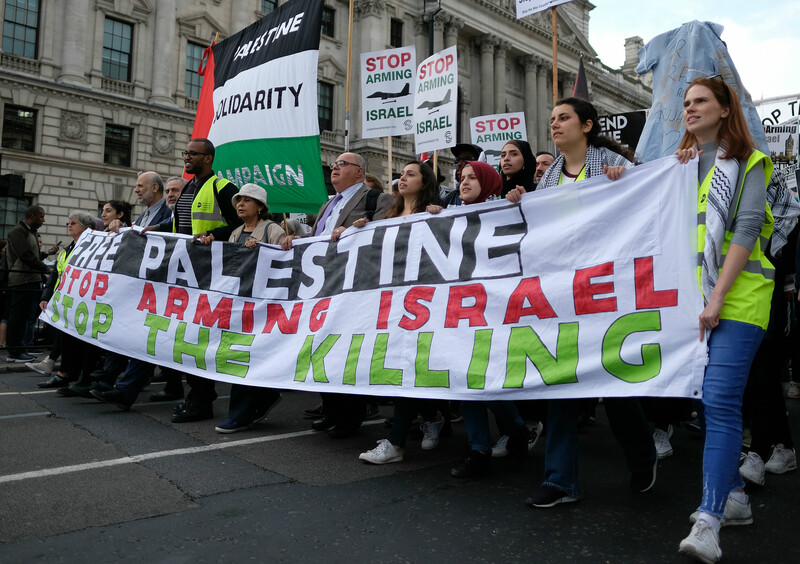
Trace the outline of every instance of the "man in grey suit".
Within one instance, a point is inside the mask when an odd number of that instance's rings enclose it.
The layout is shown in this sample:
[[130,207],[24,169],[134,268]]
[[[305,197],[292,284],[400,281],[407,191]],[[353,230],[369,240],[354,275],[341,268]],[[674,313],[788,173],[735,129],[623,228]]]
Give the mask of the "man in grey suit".
[[[364,184],[366,163],[360,155],[350,152],[341,154],[331,165],[331,179],[336,195],[321,207],[312,231],[314,236],[328,236],[336,241],[343,231],[357,222],[361,225],[366,222],[368,211],[368,204],[370,188]],[[321,431],[327,431],[332,438],[341,438],[355,434],[364,420],[366,407],[366,397],[361,395],[325,393],[321,394],[323,400],[322,419],[312,422],[312,428]],[[394,197],[387,193],[381,193],[377,198],[372,219],[382,219],[394,201]],[[287,237],[282,246],[288,250],[294,237]]]

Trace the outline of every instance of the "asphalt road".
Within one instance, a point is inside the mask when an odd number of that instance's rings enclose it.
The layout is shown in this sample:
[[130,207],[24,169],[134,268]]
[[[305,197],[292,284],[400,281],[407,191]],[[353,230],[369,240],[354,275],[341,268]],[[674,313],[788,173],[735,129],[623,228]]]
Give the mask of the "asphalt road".
[[[581,430],[581,475],[584,500],[546,510],[528,510],[523,500],[541,479],[544,441],[537,445],[522,469],[512,470],[499,458],[490,479],[460,481],[449,476],[450,466],[462,456],[467,445],[462,424],[433,451],[421,451],[418,442],[409,441],[405,462],[375,467],[358,461],[357,456],[387,434],[381,420],[369,422],[356,437],[335,440],[311,430],[301,411],[318,403],[316,394],[288,392],[266,422],[251,430],[231,435],[218,435],[213,428],[225,418],[228,386],[219,384],[214,421],[177,425],[169,422],[173,404],[148,404],[146,392],[129,413],[96,401],[63,397],[35,386],[43,377],[0,363],[0,563],[57,562],[320,562],[540,562],[689,562],[676,554],[679,541],[689,532],[688,517],[699,501],[702,442],[698,434],[678,428],[672,442],[676,453],[659,464],[658,482],[651,493],[634,495],[627,487],[628,475],[600,407],[597,421]],[[800,527],[800,471],[779,476],[767,475],[766,486],[750,490],[756,522],[751,526],[722,530],[724,562],[798,562],[800,549],[793,535]],[[795,436],[800,438],[800,401],[788,400]],[[381,407],[382,415],[391,416],[391,407]]]

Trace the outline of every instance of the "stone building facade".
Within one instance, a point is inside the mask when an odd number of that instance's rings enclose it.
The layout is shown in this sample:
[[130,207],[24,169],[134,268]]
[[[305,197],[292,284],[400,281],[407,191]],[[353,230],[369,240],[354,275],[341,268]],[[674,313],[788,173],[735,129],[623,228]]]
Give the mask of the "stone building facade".
[[[164,178],[182,173],[181,151],[190,137],[201,81],[194,71],[205,48],[218,32],[220,41],[268,13],[286,0],[1,0],[0,8],[3,36],[0,52],[1,173],[0,202],[0,238],[4,235],[30,203],[42,204],[48,213],[43,232],[45,245],[65,238],[64,221],[70,210],[79,209],[97,213],[104,202],[115,197],[135,201],[133,187],[138,170],[157,170]],[[469,141],[469,117],[508,111],[525,111],[530,142],[537,149],[550,147],[547,124],[552,103],[552,43],[550,11],[517,21],[514,0],[443,0],[432,25],[434,50],[456,45],[459,53],[459,141]],[[350,148],[365,155],[371,169],[382,175],[387,168],[384,139],[360,139],[359,53],[415,43],[419,61],[429,54],[430,14],[438,4],[421,0],[355,0],[353,31]],[[602,65],[588,41],[589,15],[594,6],[586,0],[575,0],[558,8],[558,93],[570,92],[582,53],[593,99],[601,114],[648,108],[652,91],[633,71],[634,59],[617,71]],[[322,153],[320,167],[334,159],[344,148],[348,13],[348,0],[326,0],[318,69]],[[398,172],[413,153],[413,137],[405,136],[393,141],[393,170]],[[636,37],[626,47],[635,55]]]

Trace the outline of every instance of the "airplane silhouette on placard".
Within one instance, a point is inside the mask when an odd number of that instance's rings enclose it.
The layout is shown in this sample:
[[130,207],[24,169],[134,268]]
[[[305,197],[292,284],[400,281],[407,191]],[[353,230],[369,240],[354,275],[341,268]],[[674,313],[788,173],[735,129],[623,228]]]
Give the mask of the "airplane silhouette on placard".
[[426,101],[419,105],[416,109],[422,109],[424,108],[431,109],[448,104],[450,102],[451,90],[448,90],[445,96],[442,100],[438,101]]
[[377,99],[386,100],[390,98],[398,98],[406,96],[410,94],[410,83],[406,83],[404,87],[401,91],[396,93],[386,92],[382,92],[378,91],[371,94],[366,97],[370,99],[374,98]]

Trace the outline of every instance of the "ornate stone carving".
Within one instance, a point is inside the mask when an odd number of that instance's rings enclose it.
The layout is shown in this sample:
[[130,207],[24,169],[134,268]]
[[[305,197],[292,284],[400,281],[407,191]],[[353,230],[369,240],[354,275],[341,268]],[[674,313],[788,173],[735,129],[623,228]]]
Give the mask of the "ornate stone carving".
[[85,114],[63,110],[61,114],[60,135],[62,138],[75,141],[86,141],[87,127],[87,115]]
[[447,14],[443,19],[445,26],[445,32],[447,33],[458,34],[465,24],[465,20],[461,18]]
[[485,34],[475,38],[475,42],[480,49],[481,53],[493,53],[496,46],[498,42],[498,38],[494,36],[489,34]]
[[154,155],[165,156],[174,156],[175,138],[174,132],[166,130],[154,129],[153,131],[152,144],[152,152]]
[[386,13],[386,4],[385,0],[356,0],[354,4],[355,15],[358,19],[370,16],[380,17]]
[[538,58],[532,55],[527,55],[519,58],[520,62],[524,69],[525,73],[532,72],[536,72],[538,68],[540,63]]
[[497,43],[495,49],[495,57],[500,58],[505,57],[507,50],[511,47],[511,43],[507,41],[501,39],[497,39]]

